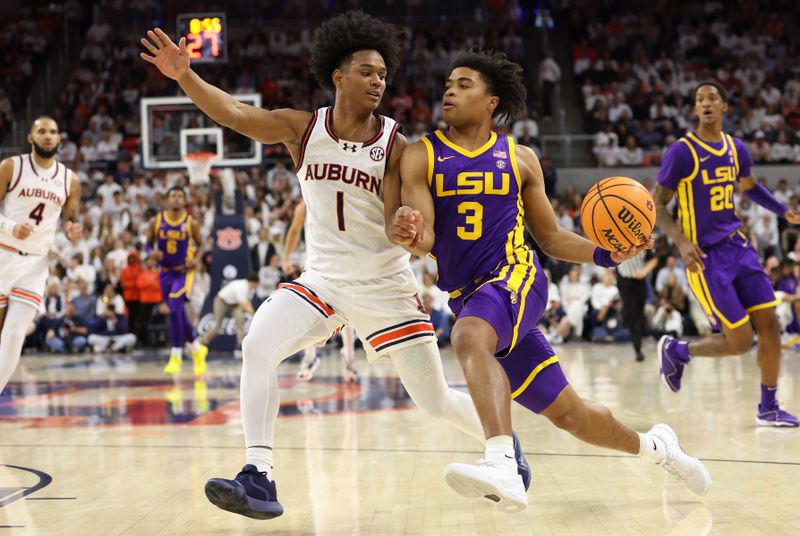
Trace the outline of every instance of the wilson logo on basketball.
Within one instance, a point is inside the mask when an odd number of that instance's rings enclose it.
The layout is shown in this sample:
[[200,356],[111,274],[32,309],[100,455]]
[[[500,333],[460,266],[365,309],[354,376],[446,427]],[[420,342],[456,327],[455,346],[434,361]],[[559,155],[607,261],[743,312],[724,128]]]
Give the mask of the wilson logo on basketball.
[[628,228],[636,237],[640,243],[644,243],[648,238],[642,231],[642,224],[627,207],[623,206],[618,213],[618,217],[621,222],[628,227]]
[[231,227],[227,227],[216,231],[216,241],[219,248],[223,250],[229,251],[238,249],[242,244],[241,230]]

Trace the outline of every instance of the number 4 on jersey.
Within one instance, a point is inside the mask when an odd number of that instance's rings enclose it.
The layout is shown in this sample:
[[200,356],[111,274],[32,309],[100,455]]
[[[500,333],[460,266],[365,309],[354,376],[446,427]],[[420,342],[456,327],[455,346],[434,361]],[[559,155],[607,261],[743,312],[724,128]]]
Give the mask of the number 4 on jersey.
[[43,219],[43,214],[45,207],[45,203],[39,203],[30,213],[28,217],[35,221],[37,226],[40,224]]

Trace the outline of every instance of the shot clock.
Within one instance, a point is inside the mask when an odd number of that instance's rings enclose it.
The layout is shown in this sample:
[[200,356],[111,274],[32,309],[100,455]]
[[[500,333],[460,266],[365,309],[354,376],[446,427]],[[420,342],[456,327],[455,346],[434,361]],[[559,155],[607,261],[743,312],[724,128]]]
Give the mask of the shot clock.
[[185,36],[191,62],[216,62],[227,61],[227,29],[225,13],[189,13],[177,15],[178,38]]

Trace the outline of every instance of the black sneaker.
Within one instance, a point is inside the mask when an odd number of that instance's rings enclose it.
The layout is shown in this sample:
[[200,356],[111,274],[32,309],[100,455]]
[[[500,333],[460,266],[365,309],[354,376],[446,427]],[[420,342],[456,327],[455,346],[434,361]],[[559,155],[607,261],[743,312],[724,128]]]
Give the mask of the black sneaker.
[[222,509],[248,517],[256,519],[270,519],[282,515],[283,508],[277,499],[276,485],[274,481],[270,481],[264,472],[259,472],[253,464],[247,464],[233,480],[215,478],[208,480],[205,486],[205,493],[210,502]]

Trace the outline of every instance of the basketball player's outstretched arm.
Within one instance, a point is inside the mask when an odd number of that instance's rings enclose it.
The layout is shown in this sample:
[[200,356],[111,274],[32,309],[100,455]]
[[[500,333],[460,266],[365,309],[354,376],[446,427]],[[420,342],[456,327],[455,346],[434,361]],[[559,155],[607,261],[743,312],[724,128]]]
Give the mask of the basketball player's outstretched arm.
[[[517,164],[520,171],[523,189],[522,194],[524,217],[527,226],[536,242],[548,256],[570,262],[592,264],[594,252],[597,246],[589,240],[563,228],[559,224],[553,209],[545,192],[543,174],[537,157],[529,147],[517,145]],[[651,235],[647,243],[624,252],[612,252],[611,256],[614,262],[619,263],[653,247],[653,239]]]
[[427,180],[428,160],[427,151],[422,142],[419,141],[405,148],[400,161],[400,180],[401,204],[392,215],[387,215],[387,224],[386,231],[387,235],[392,242],[400,245],[414,255],[423,256],[430,252],[435,242],[434,227],[434,206]]
[[[759,184],[752,174],[746,177],[740,177],[738,181],[739,190],[742,194],[746,194],[746,192],[757,191]],[[781,214],[776,214],[780,217],[784,218],[791,223],[796,224],[800,224],[800,210],[788,209]],[[764,203],[762,199],[758,198],[748,197],[750,200],[755,202],[768,210],[772,210],[768,203]],[[767,196],[772,197],[771,192]]]
[[[6,217],[0,213],[0,235],[5,234],[10,234],[18,239],[23,240],[29,236],[34,230],[33,226],[27,222],[18,223]],[[0,162],[0,204],[2,204],[8,189],[11,183],[13,172],[13,162],[11,158],[7,158]]]
[[156,216],[150,219],[146,233],[146,237],[147,243],[152,249],[150,256],[153,256],[156,261],[160,261],[163,257],[163,254],[157,249],[156,222]]
[[147,32],[147,38],[142,38],[141,43],[149,53],[139,53],[142,59],[154,65],[166,76],[178,82],[182,90],[205,114],[218,123],[250,138],[265,144],[283,143],[290,151],[296,163],[299,155],[300,139],[311,117],[311,113],[287,109],[282,109],[271,111],[245,104],[235,99],[231,95],[204,81],[192,70],[184,36],[177,45],[159,27]]
[[656,207],[656,223],[675,244],[678,249],[686,267],[693,272],[700,272],[705,268],[702,259],[707,256],[699,247],[686,238],[682,231],[668,210],[667,205],[674,196],[674,192],[660,184],[656,184],[653,194]]

